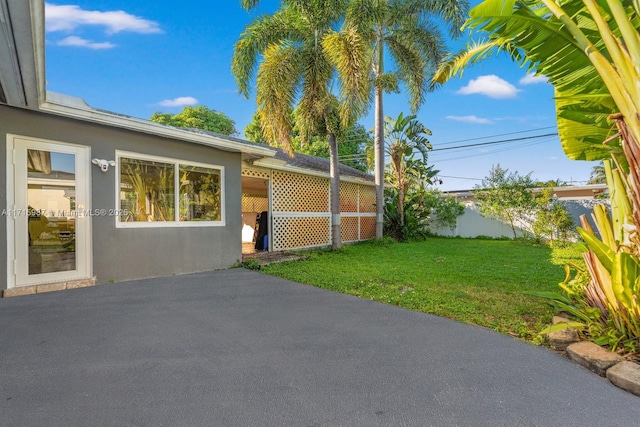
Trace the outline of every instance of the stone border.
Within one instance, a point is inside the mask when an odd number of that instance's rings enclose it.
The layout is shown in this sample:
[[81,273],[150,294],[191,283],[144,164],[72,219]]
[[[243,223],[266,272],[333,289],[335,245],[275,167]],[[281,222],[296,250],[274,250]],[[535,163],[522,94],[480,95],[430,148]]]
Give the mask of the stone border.
[[94,276],[93,278],[76,280],[61,282],[44,284],[29,286],[19,287],[3,290],[2,295],[3,298],[28,295],[57,291],[80,288],[84,287],[95,286],[96,280]]
[[[625,358],[602,347],[594,343],[587,341],[580,341],[575,330],[569,328],[564,330],[553,332],[548,334],[549,341],[552,347],[560,351],[565,350],[568,357],[579,364],[603,377],[605,377],[614,385],[624,390],[637,396],[640,396],[640,365],[626,360]],[[554,316],[553,321],[554,324],[568,322],[565,317]]]

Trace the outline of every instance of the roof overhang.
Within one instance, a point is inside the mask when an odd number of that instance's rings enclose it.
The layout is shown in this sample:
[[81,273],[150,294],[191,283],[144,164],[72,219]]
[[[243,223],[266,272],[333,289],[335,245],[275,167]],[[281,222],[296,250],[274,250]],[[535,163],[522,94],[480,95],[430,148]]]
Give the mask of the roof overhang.
[[43,10],[44,6],[42,0],[0,0],[0,102],[20,108],[38,108],[38,89],[36,56],[34,47],[37,43],[37,38],[32,30],[33,15],[38,13],[38,8]]
[[[330,179],[330,174],[325,172],[296,166],[289,165],[286,161],[278,159],[268,158],[264,158],[250,162],[248,163],[253,166],[266,169],[279,170],[287,172],[313,176]],[[366,185],[375,186],[375,182],[343,174],[340,174],[340,181],[356,183]]]
[[276,154],[275,150],[266,146],[262,147],[248,143],[240,143],[233,140],[206,134],[192,132],[188,130],[164,125],[150,121],[98,110],[92,108],[81,99],[53,92],[46,91],[46,100],[40,104],[39,110],[50,113],[86,121],[149,134],[162,137],[176,139],[208,146],[226,151],[239,152],[249,156],[266,157],[272,157]]
[[47,113],[129,130],[208,146],[226,151],[241,153],[250,158],[273,157],[276,152],[271,148],[214,135],[194,132],[157,123],[92,108],[82,99],[46,91],[45,54],[45,11],[44,0],[0,0],[0,102],[15,107],[41,111]]

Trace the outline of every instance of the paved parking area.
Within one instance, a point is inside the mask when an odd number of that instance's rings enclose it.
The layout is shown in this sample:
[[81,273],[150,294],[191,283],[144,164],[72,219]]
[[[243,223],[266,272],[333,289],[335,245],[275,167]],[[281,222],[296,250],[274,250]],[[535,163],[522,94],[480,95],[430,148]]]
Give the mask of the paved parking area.
[[146,280],[0,300],[0,426],[480,426],[636,426],[640,415],[640,399],[623,391],[576,364],[544,348],[535,347],[485,329],[286,281],[243,269],[236,269]]

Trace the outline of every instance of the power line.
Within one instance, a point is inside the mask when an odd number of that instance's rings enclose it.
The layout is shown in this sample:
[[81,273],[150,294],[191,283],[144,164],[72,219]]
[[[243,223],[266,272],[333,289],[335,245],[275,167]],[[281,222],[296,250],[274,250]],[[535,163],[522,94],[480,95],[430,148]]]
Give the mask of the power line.
[[546,127],[538,128],[521,131],[512,132],[500,134],[491,135],[487,136],[472,138],[459,140],[440,143],[437,145],[445,145],[462,142],[466,142],[490,138],[510,135],[530,132],[548,129],[555,128],[557,126],[548,126]]
[[540,138],[552,136],[557,136],[557,133],[551,133],[547,134],[544,134],[525,137],[516,138],[503,140],[472,144],[463,145],[451,147],[437,148],[430,150],[432,152],[450,150],[465,148],[480,146],[492,145],[497,144],[509,142],[520,141]]
[[507,151],[524,148],[544,143],[551,140],[547,140],[528,142],[523,143],[489,151],[482,153],[475,153],[466,155],[462,155],[454,157],[441,159],[430,157],[430,160],[434,163],[441,163],[451,161],[455,161],[470,158],[474,158],[482,156],[491,155]]

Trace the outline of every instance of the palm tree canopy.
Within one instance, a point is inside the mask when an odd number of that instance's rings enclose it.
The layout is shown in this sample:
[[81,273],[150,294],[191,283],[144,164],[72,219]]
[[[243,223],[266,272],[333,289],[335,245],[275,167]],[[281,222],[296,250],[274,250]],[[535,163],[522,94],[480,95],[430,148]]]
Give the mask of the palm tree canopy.
[[[232,68],[240,93],[248,98],[252,81],[256,79],[256,99],[265,137],[271,142],[291,151],[292,111],[296,107],[296,126],[302,136],[318,136],[329,132],[338,135],[366,110],[369,103],[369,95],[362,95],[369,80],[357,69],[363,61],[357,54],[365,54],[365,41],[352,31],[338,31],[347,7],[348,0],[283,0],[282,8],[273,15],[259,17],[246,28],[235,46]],[[334,64],[338,64],[340,93],[340,100],[332,93],[336,75]],[[255,5],[258,1],[242,3]]]
[[[434,72],[438,64],[446,53],[445,41],[441,30],[443,26],[454,38],[459,35],[461,26],[467,16],[468,4],[465,0],[426,1],[422,0],[350,0],[344,31],[356,33],[365,44],[361,47],[368,52],[358,52],[359,69],[371,74],[367,86],[363,89],[369,98],[372,93],[372,85],[389,92],[398,92],[400,83],[404,83],[408,92],[412,112],[416,111],[424,101],[426,93],[430,90],[429,78]],[[384,74],[381,62],[386,52],[395,64],[396,72]],[[345,81],[348,70],[342,71],[338,68],[341,78]]]
[[[634,7],[633,0],[613,0],[607,4],[598,1],[598,14],[594,13],[580,0],[568,0],[561,3],[562,10],[556,10],[555,3],[545,0],[487,0],[470,10],[470,18],[464,27],[486,31],[487,39],[471,45],[464,51],[450,58],[440,69],[434,80],[434,84],[441,84],[454,75],[460,75],[466,65],[480,61],[500,50],[508,52],[516,61],[548,79],[554,85],[558,129],[563,149],[568,157],[577,160],[598,160],[620,152],[620,146],[617,141],[607,144],[602,144],[617,132],[608,117],[628,102],[618,89],[625,85],[640,99],[640,90],[631,86],[637,85],[638,77],[625,79],[624,75],[634,75],[622,61],[616,61],[616,55],[620,55],[599,31],[602,18],[608,24],[611,32],[615,37],[628,43],[630,48],[637,47],[640,40],[637,29],[640,25],[640,11],[636,2]],[[613,7],[616,3],[621,9],[626,18],[615,20]],[[636,76],[640,74],[640,57],[635,57]],[[628,25],[636,30],[624,32],[624,27]],[[617,68],[611,67],[615,63],[619,64]],[[634,55],[640,55],[640,49]]]

